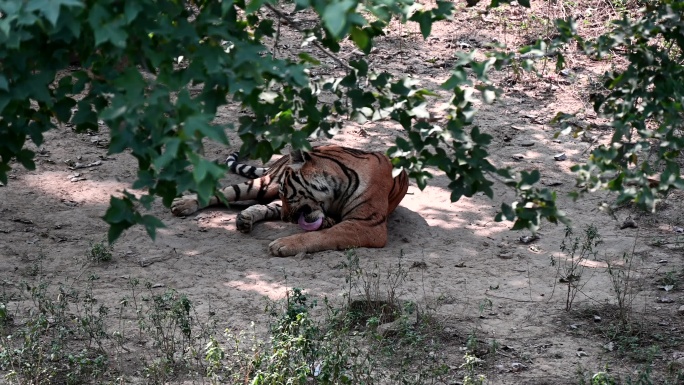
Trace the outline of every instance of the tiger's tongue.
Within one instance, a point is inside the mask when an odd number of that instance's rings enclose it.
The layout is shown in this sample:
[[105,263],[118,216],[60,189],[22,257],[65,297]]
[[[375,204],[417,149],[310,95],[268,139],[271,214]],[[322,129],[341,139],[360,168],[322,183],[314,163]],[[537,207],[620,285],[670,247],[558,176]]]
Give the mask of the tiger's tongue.
[[310,223],[306,221],[305,215],[301,212],[298,220],[298,224],[303,230],[308,231],[313,231],[317,230],[321,227],[323,220],[323,218],[319,218],[315,221]]

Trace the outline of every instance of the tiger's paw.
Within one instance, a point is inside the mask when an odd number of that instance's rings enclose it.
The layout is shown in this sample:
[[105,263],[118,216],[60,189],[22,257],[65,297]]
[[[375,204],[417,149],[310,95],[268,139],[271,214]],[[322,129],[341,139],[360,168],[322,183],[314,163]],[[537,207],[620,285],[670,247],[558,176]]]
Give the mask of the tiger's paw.
[[189,195],[179,198],[174,199],[171,206],[171,212],[176,216],[187,216],[196,212],[199,210],[199,203],[197,199],[197,196],[193,194],[194,195]]
[[252,231],[253,223],[254,223],[252,215],[244,211],[239,213],[236,219],[236,224],[237,230],[243,233],[249,233]]
[[280,257],[294,256],[300,252],[305,251],[300,243],[297,243],[290,239],[280,238],[273,241],[269,244],[269,250],[272,255]]

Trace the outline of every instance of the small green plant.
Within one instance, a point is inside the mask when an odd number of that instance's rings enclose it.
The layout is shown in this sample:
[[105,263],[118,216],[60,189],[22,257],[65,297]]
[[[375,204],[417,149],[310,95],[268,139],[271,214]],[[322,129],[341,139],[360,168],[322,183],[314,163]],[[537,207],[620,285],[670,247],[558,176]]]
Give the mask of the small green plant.
[[111,261],[112,257],[112,247],[107,245],[103,242],[99,242],[94,244],[91,244],[90,248],[87,253],[88,259],[96,263],[107,262]]
[[612,376],[606,372],[602,371],[603,372],[598,372],[593,375],[591,379],[590,385],[617,385],[618,383],[616,379]]
[[[377,264],[366,270],[361,267],[355,251],[347,251],[347,261],[340,266],[345,269],[347,286],[343,294],[344,305],[340,308],[324,297],[325,313],[323,320],[312,315],[317,306],[302,289],[295,288],[290,290],[284,302],[269,303],[267,309],[273,321],[269,341],[255,351],[249,364],[240,365],[245,376],[233,380],[255,384],[369,384],[392,383],[411,384],[444,383],[450,371],[445,354],[441,353],[439,337],[439,320],[420,311],[418,303],[400,300],[399,292],[408,275],[401,262],[384,272]],[[244,351],[236,342],[235,351]]]
[[[584,230],[582,236],[572,237],[573,233],[571,227],[566,227],[565,232],[565,236],[560,246],[560,250],[565,253],[565,258],[561,257],[562,261],[558,263],[557,269],[560,276],[560,282],[566,284],[567,287],[565,311],[570,311],[576,296],[588,281],[588,279],[581,282],[584,269],[584,261],[588,259],[596,259],[598,252],[597,246],[601,244],[602,240],[597,228],[593,225],[589,225]],[[556,265],[556,260],[552,256],[551,261],[552,266]]]
[[279,315],[275,309],[271,308],[271,315],[279,317],[271,329],[271,352],[260,364],[255,373],[252,383],[253,385],[305,383],[309,377],[314,375],[315,366],[316,338],[321,331],[309,316],[309,310],[315,307],[316,302],[309,304],[307,297],[301,289],[295,288],[288,292],[285,312]]
[[662,286],[668,291],[677,289],[682,275],[681,273],[674,269],[666,272],[664,276],[658,280],[658,284]]
[[219,374],[223,366],[222,362],[225,357],[225,351],[220,345],[218,341],[211,335],[210,339],[205,348],[205,356],[207,363],[206,375],[212,382],[216,384],[220,383],[220,378]]
[[485,297],[478,305],[479,315],[480,318],[484,317],[484,312],[487,311],[491,311],[493,308],[493,303],[489,298]]
[[109,357],[101,343],[109,336],[103,321],[107,313],[104,307],[96,307],[92,295],[92,284],[98,277],[91,277],[85,291],[74,289],[72,285],[59,284],[54,286],[43,280],[33,284],[25,282],[21,285],[25,290],[24,294],[31,304],[21,325],[13,325],[7,315],[0,331],[0,370],[7,371],[5,378],[11,384],[28,384],[37,385],[58,383],[81,384],[91,379],[96,381],[102,377],[108,369]]
[[615,296],[619,313],[618,317],[622,325],[627,325],[630,321],[632,310],[632,304],[640,288],[635,280],[634,261],[636,258],[632,250],[632,253],[623,252],[622,261],[622,266],[607,260],[607,269]]
[[466,373],[463,378],[463,385],[483,385],[486,380],[486,376],[482,374],[477,374],[477,366],[483,361],[468,351],[464,356],[464,362],[460,367],[465,369]]
[[6,305],[5,303],[0,302],[0,330],[2,329],[1,328],[9,323],[11,318],[7,310]]

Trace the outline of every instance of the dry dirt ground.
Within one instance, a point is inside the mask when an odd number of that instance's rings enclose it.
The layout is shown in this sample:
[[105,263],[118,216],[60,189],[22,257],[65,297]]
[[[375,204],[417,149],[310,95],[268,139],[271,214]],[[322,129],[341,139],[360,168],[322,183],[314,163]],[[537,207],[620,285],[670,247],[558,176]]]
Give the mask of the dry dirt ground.
[[[608,131],[592,131],[593,140],[554,136],[556,128],[548,123],[558,111],[579,112],[581,122],[602,124],[588,105],[588,86],[612,63],[592,62],[570,54],[573,77],[566,78],[551,71],[551,63],[541,78],[528,74],[516,75],[513,69],[494,75],[495,83],[506,92],[493,106],[482,106],[475,123],[493,137],[490,160],[497,165],[542,172],[542,183],[553,187],[577,234],[592,223],[604,239],[597,256],[587,262],[580,280],[583,285],[570,312],[565,312],[567,284],[563,284],[567,255],[559,251],[566,229],[545,222],[538,240],[528,244],[518,241],[522,233],[509,231],[511,223],[497,223],[493,219],[502,200],[510,203],[514,195],[500,183],[495,184],[495,201],[482,196],[450,202],[447,178],[438,172],[423,192],[413,185],[390,221],[388,245],[383,249],[357,249],[362,269],[388,271],[400,264],[409,270],[408,278],[399,289],[400,297],[430,309],[448,335],[442,346],[457,383],[466,337],[474,332],[481,342],[496,340],[501,348],[478,369],[490,384],[577,384],[581,376],[608,369],[623,378],[636,373],[643,361],[628,354],[656,343],[660,347],[653,358],[653,373],[657,378],[684,366],[684,317],[678,309],[684,305],[682,267],[684,262],[679,233],[684,225],[682,194],[670,196],[657,214],[644,214],[626,206],[611,215],[598,209],[613,197],[601,192],[573,201],[566,196],[575,186],[570,167],[586,158],[590,148],[608,139]],[[294,225],[277,222],[259,224],[249,236],[235,231],[236,208],[209,209],[186,218],[176,218],[157,201],[151,211],[166,225],[152,242],[142,228],[130,229],[113,246],[113,261],[104,264],[87,263],[86,252],[106,237],[107,225],[101,220],[111,196],[129,187],[136,174],[136,161],[127,154],[107,155],[107,131],[79,134],[66,127],[50,132],[38,154],[36,171],[27,171],[15,164],[9,185],[0,188],[0,266],[3,294],[21,291],[20,282],[52,281],[86,282],[93,274],[99,277],[92,294],[116,313],[121,299],[130,294],[129,279],[152,283],[154,290],[177,289],[193,301],[200,315],[212,313],[219,329],[248,330],[252,321],[263,333],[267,316],[263,309],[268,300],[282,299],[289,287],[303,287],[312,297],[341,301],[346,288],[345,251],[330,251],[292,258],[274,258],[267,253],[267,245],[274,239],[300,230]],[[535,3],[532,11],[513,6],[484,15],[477,9],[460,11],[454,21],[439,23],[425,42],[416,27],[393,23],[369,58],[373,68],[411,76],[433,90],[448,77],[456,52],[477,49],[485,53],[489,44],[497,42],[515,46],[543,35],[547,30],[538,20],[548,14],[546,3]],[[625,254],[634,256],[631,285],[638,291],[633,301],[633,318],[646,328],[636,333],[641,343],[621,345],[629,336],[610,336],[610,325],[615,317],[616,297],[605,260],[619,264]],[[387,121],[360,126],[352,123],[334,139],[313,144],[333,143],[374,150],[385,150],[401,132],[400,127]],[[297,35],[283,26],[279,46],[279,55],[299,45]],[[220,160],[239,146],[236,141],[232,149],[209,146],[206,156]],[[17,298],[6,305],[21,320],[28,302]],[[127,365],[132,365],[147,347],[130,342]],[[227,107],[219,113],[219,122],[236,121],[236,107]],[[71,171],[67,159],[85,164],[100,161],[96,166]],[[346,42],[339,56],[346,58],[359,54]],[[436,116],[448,99],[443,96],[432,101]],[[620,229],[629,216],[639,226]],[[239,182],[242,178],[228,175],[224,183]],[[556,161],[553,156],[565,152],[568,160]],[[554,4],[552,17],[563,11]],[[140,372],[129,377],[144,382]],[[330,62],[330,74],[337,71]]]

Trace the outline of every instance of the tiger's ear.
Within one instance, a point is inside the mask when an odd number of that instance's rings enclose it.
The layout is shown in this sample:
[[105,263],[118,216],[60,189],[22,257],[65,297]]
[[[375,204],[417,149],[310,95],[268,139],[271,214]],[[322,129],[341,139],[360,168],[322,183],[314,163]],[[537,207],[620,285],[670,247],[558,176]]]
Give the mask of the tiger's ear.
[[303,150],[299,149],[300,150],[290,150],[290,160],[289,165],[291,169],[298,170],[308,161],[312,159],[309,153]]

